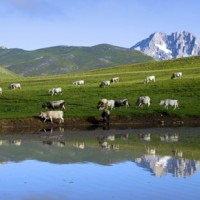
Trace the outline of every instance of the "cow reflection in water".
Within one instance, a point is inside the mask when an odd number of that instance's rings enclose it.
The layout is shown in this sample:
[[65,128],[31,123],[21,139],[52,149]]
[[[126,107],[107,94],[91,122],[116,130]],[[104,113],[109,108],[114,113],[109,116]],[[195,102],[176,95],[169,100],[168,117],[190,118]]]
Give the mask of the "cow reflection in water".
[[79,149],[84,149],[85,147],[85,146],[84,142],[80,142],[76,141],[73,145],[75,147]]
[[139,138],[140,140],[149,141],[151,140],[151,134],[149,133],[145,134],[139,134]]
[[116,141],[115,140],[115,135],[111,135],[107,136],[99,136],[97,139],[99,143],[100,146],[104,149],[108,149],[119,150],[119,144],[109,143],[110,142]]
[[17,146],[21,146],[22,141],[20,140],[22,139],[13,139],[11,140],[0,140],[0,146],[3,145],[8,145],[8,144]]
[[43,141],[43,144],[46,145],[58,147],[64,147],[65,146],[65,142],[63,141]]
[[145,150],[148,154],[155,155],[156,153],[156,148],[154,147],[145,146]]
[[60,132],[63,133],[64,132],[64,128],[62,127],[52,127],[50,128],[46,128],[41,130],[41,132],[50,133],[56,132]]
[[171,142],[177,142],[179,138],[180,137],[176,134],[168,135],[170,134],[165,134],[162,136],[160,136],[160,140],[162,141]]

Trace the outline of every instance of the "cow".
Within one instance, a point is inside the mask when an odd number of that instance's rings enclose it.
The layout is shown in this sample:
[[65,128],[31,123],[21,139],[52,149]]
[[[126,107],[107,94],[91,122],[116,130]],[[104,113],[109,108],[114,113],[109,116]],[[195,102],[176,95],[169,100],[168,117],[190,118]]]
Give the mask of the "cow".
[[99,87],[103,87],[110,86],[110,81],[109,80],[107,81],[102,81],[99,85]]
[[100,111],[101,110],[107,109],[108,105],[108,100],[106,99],[102,99],[100,100],[99,101],[97,107]]
[[63,100],[58,100],[56,101],[49,101],[43,104],[42,107],[42,108],[49,109],[65,109],[65,105],[64,107],[65,101]]
[[3,90],[1,86],[0,89],[0,95],[2,95]]
[[64,114],[63,111],[47,111],[45,112],[41,112],[39,116],[39,117],[44,118],[44,122],[49,119],[53,125],[53,119],[59,119],[59,123],[64,123],[64,117],[63,119]]
[[48,94],[49,93],[53,96],[55,94],[61,94],[62,96],[62,88],[58,87],[60,88],[51,88],[48,90]]
[[153,76],[147,76],[144,80],[144,84],[147,84],[149,82],[153,82],[151,81],[155,82],[155,76],[151,75]]
[[124,99],[120,100],[116,100],[115,103],[115,108],[118,108],[124,106],[127,107],[125,108],[129,107],[128,99]]
[[12,83],[9,85],[9,89],[21,89],[21,84],[19,83]]
[[110,107],[111,111],[115,106],[115,100],[108,100],[108,104],[107,105],[109,109]]
[[141,107],[146,104],[147,104],[148,108],[150,105],[150,97],[148,96],[141,96],[141,98],[140,96],[136,102],[136,107]]
[[119,77],[113,77],[115,78],[111,78],[110,83],[119,83]]
[[84,85],[84,80],[79,80],[72,83],[77,86],[80,85]]
[[183,74],[182,76],[182,72],[175,72],[177,73],[173,73],[171,77],[171,79],[182,78]]
[[170,106],[174,107],[174,111],[176,108],[179,108],[179,105],[178,100],[168,99],[164,99],[166,100],[160,100],[160,105],[164,105],[164,108],[168,109],[168,106]]

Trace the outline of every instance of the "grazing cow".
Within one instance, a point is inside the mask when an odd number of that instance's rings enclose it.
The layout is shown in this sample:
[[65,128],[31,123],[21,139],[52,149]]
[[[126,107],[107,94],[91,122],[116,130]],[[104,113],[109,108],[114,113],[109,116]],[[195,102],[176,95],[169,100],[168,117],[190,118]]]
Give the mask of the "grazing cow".
[[51,101],[47,102],[42,105],[42,108],[49,109],[65,109],[65,105],[64,107],[65,101],[63,100],[58,100],[56,101]]
[[119,83],[119,77],[113,77],[115,78],[111,78],[110,83]]
[[77,86],[80,85],[84,85],[84,80],[79,80],[72,83]]
[[97,107],[99,110],[103,110],[107,108],[108,106],[108,100],[106,99],[101,99],[98,103]]
[[171,79],[182,78],[183,74],[182,76],[182,72],[175,72],[177,73],[173,73],[171,77]]
[[108,100],[108,105],[107,105],[109,109],[110,107],[111,111],[115,106],[115,100]]
[[49,89],[48,93],[49,93],[53,96],[55,94],[61,94],[62,96],[62,88],[58,87],[60,88],[53,88]]
[[47,119],[50,119],[51,123],[53,123],[53,119],[58,119],[60,120],[59,123],[64,123],[64,117],[63,119],[64,114],[63,111],[47,111],[45,112],[41,112],[41,115],[40,113],[39,117],[44,118],[44,122],[46,122]]
[[120,100],[116,100],[115,103],[115,108],[118,108],[124,106],[127,107],[125,108],[129,107],[128,99],[124,99]]
[[2,95],[3,90],[0,86],[0,94]]
[[103,87],[110,86],[110,81],[102,81],[99,85],[99,87]]
[[150,104],[150,97],[148,96],[141,96],[141,98],[140,96],[136,102],[136,107],[141,107],[146,104],[147,104],[149,108]]
[[168,106],[170,106],[174,107],[174,111],[176,108],[179,108],[178,100],[166,99],[164,100],[160,100],[160,105],[164,105],[164,108],[168,109]]
[[144,84],[147,84],[149,82],[153,82],[151,81],[155,82],[155,76],[147,76],[144,80]]
[[21,89],[21,84],[19,83],[12,83],[9,85],[9,89]]

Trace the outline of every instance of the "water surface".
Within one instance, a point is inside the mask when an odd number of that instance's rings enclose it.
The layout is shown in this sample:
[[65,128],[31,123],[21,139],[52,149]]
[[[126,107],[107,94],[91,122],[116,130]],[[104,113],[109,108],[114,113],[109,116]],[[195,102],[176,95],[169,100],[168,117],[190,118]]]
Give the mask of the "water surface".
[[62,129],[41,131],[34,134],[6,134],[0,135],[0,172],[1,176],[0,181],[0,199],[94,199],[171,199],[198,199],[200,194],[200,128],[168,128],[113,130],[71,131],[65,131]]

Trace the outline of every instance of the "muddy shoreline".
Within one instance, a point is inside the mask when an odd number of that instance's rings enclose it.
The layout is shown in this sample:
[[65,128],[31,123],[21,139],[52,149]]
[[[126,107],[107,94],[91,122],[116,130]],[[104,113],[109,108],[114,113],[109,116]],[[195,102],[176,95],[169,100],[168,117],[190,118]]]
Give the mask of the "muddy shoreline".
[[200,116],[196,117],[186,117],[182,118],[165,116],[134,116],[129,118],[121,117],[111,117],[109,123],[103,122],[101,118],[94,117],[80,118],[65,118],[64,124],[59,124],[56,120],[52,125],[49,121],[44,123],[40,118],[36,118],[14,119],[0,119],[0,134],[11,133],[36,133],[42,130],[56,129],[69,130],[87,130],[104,129],[102,130],[109,129],[135,129],[144,128],[167,127],[200,127]]

